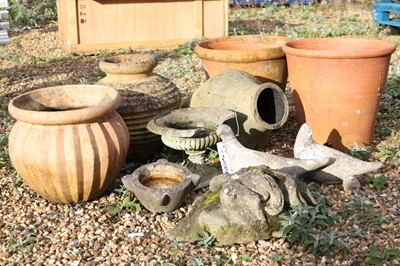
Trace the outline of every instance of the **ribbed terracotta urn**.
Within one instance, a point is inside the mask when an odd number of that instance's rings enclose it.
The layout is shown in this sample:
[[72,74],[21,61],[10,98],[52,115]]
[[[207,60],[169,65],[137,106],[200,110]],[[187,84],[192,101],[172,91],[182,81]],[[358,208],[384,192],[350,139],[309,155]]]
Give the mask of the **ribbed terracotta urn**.
[[168,79],[152,72],[157,63],[156,56],[149,54],[131,54],[127,55],[118,55],[106,58],[100,61],[99,68],[108,75],[96,83],[109,86],[118,90],[123,99],[121,105],[117,110],[128,126],[130,138],[130,148],[128,154],[128,160],[136,160],[145,161],[151,157],[155,152],[162,147],[160,136],[152,133],[146,129],[147,123],[155,116],[164,112],[168,112],[181,106],[181,102],[182,96],[180,90]]
[[313,139],[320,144],[326,144],[338,150],[345,150],[356,145],[362,146],[371,144],[379,106],[386,82],[391,55],[395,50],[395,44],[383,41],[367,39],[335,38],[311,38],[288,42],[283,47],[288,61],[289,79],[299,125],[306,123],[310,125],[313,130]]
[[121,102],[121,98],[116,90],[105,86],[85,85],[71,85],[45,88],[23,94],[13,99],[9,105],[9,112],[17,121],[10,132],[9,141],[9,152],[12,163],[18,173],[31,188],[43,197],[51,201],[61,203],[73,203],[91,200],[101,195],[116,178],[127,154],[129,142],[129,136],[127,128],[123,120],[115,111]]
[[210,78],[223,71],[230,70],[239,70],[247,72],[263,82],[271,82],[276,84],[283,90],[285,90],[288,75],[285,55],[282,49],[282,45],[291,39],[282,36],[260,35],[245,35],[241,36],[231,36],[212,39],[201,42],[195,48],[197,54],[202,61],[203,66]]

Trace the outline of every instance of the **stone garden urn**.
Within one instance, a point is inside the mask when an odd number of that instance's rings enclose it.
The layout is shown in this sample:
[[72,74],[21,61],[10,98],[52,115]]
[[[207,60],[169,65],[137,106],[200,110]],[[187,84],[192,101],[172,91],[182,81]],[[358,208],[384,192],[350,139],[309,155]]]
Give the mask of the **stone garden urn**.
[[130,148],[128,154],[128,160],[136,160],[145,161],[151,157],[157,150],[161,148],[162,144],[159,136],[148,131],[146,128],[147,123],[155,116],[164,112],[168,112],[181,106],[181,100],[182,96],[180,90],[168,79],[152,72],[153,68],[157,65],[157,58],[151,54],[130,54],[128,55],[118,55],[105,58],[100,61],[99,66],[101,70],[105,72],[107,76],[98,81],[97,84],[106,85],[118,90],[123,99],[121,105],[117,110],[128,126],[130,138]]
[[219,173],[219,169],[204,163],[204,156],[208,148],[214,146],[219,140],[216,131],[217,127],[235,115],[232,111],[222,108],[200,108],[183,108],[159,115],[154,118],[148,123],[147,128],[153,133],[161,135],[162,140],[165,145],[173,149],[185,151],[188,156],[189,162],[187,166],[192,172],[200,175],[201,179],[197,189],[207,186],[212,178]]
[[254,76],[262,82],[271,82],[276,84],[283,90],[285,90],[288,75],[285,54],[282,50],[282,45],[291,39],[282,36],[260,35],[245,35],[241,36],[230,36],[211,39],[201,42],[196,46],[195,50],[197,54],[202,61],[203,66],[210,78],[223,71],[230,70],[238,70],[245,71]]
[[311,38],[287,42],[282,46],[287,58],[290,82],[299,127],[304,123],[309,124],[313,130],[313,139],[320,144],[326,144],[336,149],[343,151],[355,145],[362,146],[371,144],[379,106],[386,82],[391,54],[395,51],[395,44],[383,41],[367,39],[333,38]]
[[135,170],[132,174],[123,177],[122,181],[127,188],[135,193],[135,195],[145,208],[153,212],[170,212],[179,208],[186,198],[187,194],[197,186],[200,180],[200,176],[192,173],[189,169],[179,164],[171,163],[164,159],[161,159],[156,162],[144,165]]
[[101,195],[116,178],[127,154],[129,143],[129,135],[128,130],[123,120],[115,111],[121,102],[121,98],[116,90],[105,86],[85,85],[71,85],[65,86],[52,87],[31,91],[14,98],[10,103],[8,108],[9,112],[17,121],[10,132],[9,141],[9,152],[12,163],[18,173],[28,185],[37,193],[50,201],[62,203],[74,203],[91,200]]

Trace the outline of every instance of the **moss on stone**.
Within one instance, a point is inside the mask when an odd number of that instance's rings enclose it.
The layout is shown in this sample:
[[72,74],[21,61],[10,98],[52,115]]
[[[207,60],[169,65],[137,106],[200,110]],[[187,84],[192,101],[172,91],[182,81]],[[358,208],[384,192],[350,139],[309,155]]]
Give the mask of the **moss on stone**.
[[208,191],[208,192],[204,194],[202,201],[201,201],[195,206],[200,209],[206,208],[218,202],[220,198],[220,193],[222,189],[223,186],[222,186],[214,191]]

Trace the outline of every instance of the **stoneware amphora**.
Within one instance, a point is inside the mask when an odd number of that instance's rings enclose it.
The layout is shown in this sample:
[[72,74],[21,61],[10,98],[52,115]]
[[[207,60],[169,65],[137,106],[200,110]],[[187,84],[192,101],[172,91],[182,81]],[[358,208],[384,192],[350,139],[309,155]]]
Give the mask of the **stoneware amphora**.
[[313,139],[320,144],[326,144],[343,151],[356,145],[362,146],[371,144],[379,106],[386,82],[391,54],[395,51],[395,45],[389,42],[369,39],[334,38],[311,38],[287,42],[282,46],[288,60],[289,80],[294,102],[299,126],[305,123],[309,124],[313,130]]
[[239,134],[238,138],[241,143],[249,148],[256,148],[264,147],[269,141],[270,131],[281,127],[287,121],[289,110],[288,100],[280,87],[273,83],[263,83],[251,75],[243,71],[232,70],[222,72],[211,78],[202,84],[193,94],[190,99],[190,107],[222,107],[236,112],[236,117],[228,120],[227,123]]
[[146,128],[147,123],[155,116],[164,112],[168,112],[181,106],[181,100],[182,96],[180,90],[168,79],[153,72],[153,68],[157,65],[157,58],[151,54],[128,54],[126,55],[116,55],[102,59],[99,64],[100,69],[106,73],[106,76],[97,82],[97,84],[109,86],[118,90],[123,99],[121,105],[116,111],[121,115],[128,127],[130,136],[130,148],[128,152],[128,160],[134,160],[147,161],[158,150],[163,146],[159,136],[148,131]]
[[91,200],[102,194],[116,178],[127,154],[129,142],[128,130],[123,120],[115,111],[121,102],[121,98],[116,90],[104,86],[86,85],[71,85],[65,86],[52,87],[31,91],[14,98],[10,103],[8,108],[9,112],[17,121],[10,132],[9,141],[9,152],[12,164],[28,186],[43,197],[51,201],[61,203],[72,203]]
[[210,78],[223,71],[230,70],[239,70],[248,72],[263,82],[272,82],[276,84],[283,90],[285,90],[287,79],[287,65],[285,55],[282,49],[282,45],[291,39],[282,36],[260,35],[245,35],[241,36],[231,36],[212,39],[201,42],[196,46],[195,50],[197,54],[202,61],[203,66]]

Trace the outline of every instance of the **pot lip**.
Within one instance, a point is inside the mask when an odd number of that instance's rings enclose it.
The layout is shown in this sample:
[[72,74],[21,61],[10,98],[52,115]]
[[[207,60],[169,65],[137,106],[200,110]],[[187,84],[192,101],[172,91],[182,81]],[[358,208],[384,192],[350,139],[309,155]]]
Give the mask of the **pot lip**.
[[[30,124],[51,125],[62,125],[88,123],[101,119],[101,117],[111,114],[117,109],[121,102],[122,98],[116,90],[106,86],[96,85],[63,85],[43,88],[30,91],[22,94],[12,99],[9,104],[8,107],[9,114],[18,121],[25,122]],[[46,111],[37,110],[31,105],[32,109],[24,108],[23,104],[29,101],[43,106],[42,104],[35,101],[35,95],[52,93],[52,91],[56,94],[72,94],[79,100],[77,106],[71,108],[66,110]],[[94,101],[98,100],[98,104],[93,104],[93,99],[92,95],[95,90],[102,90],[103,94],[102,98],[96,99]],[[92,99],[92,104],[88,106],[76,107],[85,103],[81,101],[85,96]]]
[[[218,125],[223,123],[227,120],[234,117],[234,113],[230,110],[224,108],[210,107],[190,107],[188,108],[184,108],[173,110],[167,113],[162,113],[156,116],[148,122],[147,129],[151,132],[162,136],[163,137],[171,137],[177,139],[185,139],[194,138],[192,140],[199,139],[199,135],[205,133],[207,129],[211,129],[210,126],[216,128]],[[206,122],[207,123],[197,128],[179,129],[171,127],[171,124],[177,121],[184,122],[190,121],[192,122],[197,120]],[[208,137],[214,135],[215,135],[215,130],[212,132],[208,132]],[[191,117],[192,113],[194,117]]]
[[[227,36],[206,40],[201,42],[196,45],[195,50],[200,59],[217,62],[240,63],[244,63],[262,61],[284,58],[285,54],[282,50],[282,45],[291,40],[290,37],[269,35],[244,35],[240,36]],[[214,49],[210,46],[224,42],[233,44],[237,43],[241,43],[243,47],[249,46],[247,49]],[[271,40],[271,42],[267,42],[267,40]],[[253,45],[257,45],[256,49]]]
[[[393,53],[397,46],[393,43],[385,41],[373,39],[349,38],[306,38],[304,39],[294,40],[285,43],[282,48],[286,55],[291,55],[303,57],[316,58],[345,59],[367,58],[387,56]],[[347,49],[314,49],[318,42],[318,47],[329,44],[330,46],[347,44]],[[361,45],[366,47],[362,49]],[[350,45],[355,48],[349,47]],[[308,47],[310,48],[303,48]]]
[[[187,168],[181,165],[174,163],[169,162],[165,159],[160,159],[153,163],[145,164],[138,168],[133,172],[129,175],[127,175],[126,179],[130,179],[133,185],[137,188],[143,191],[154,193],[154,192],[163,193],[171,193],[177,191],[182,191],[186,189],[191,183],[193,179],[194,174]],[[170,188],[157,188],[148,187],[142,184],[140,180],[140,176],[142,175],[144,171],[149,170],[154,170],[157,168],[165,167],[165,166],[174,168],[177,170],[182,172],[182,180],[177,186]]]
[[139,74],[148,73],[152,71],[156,66],[158,62],[156,56],[152,54],[145,53],[143,54],[121,54],[115,55],[100,59],[99,64],[100,69],[108,74]]
[[274,83],[270,82],[269,82],[259,85],[259,86],[255,96],[253,100],[253,106],[258,106],[257,102],[262,91],[266,89],[270,89],[276,91],[280,95],[285,107],[283,115],[281,119],[275,123],[268,123],[264,120],[262,119],[260,114],[258,110],[254,113],[256,119],[258,123],[262,125],[265,129],[272,130],[278,129],[283,126],[286,122],[288,118],[289,114],[289,103],[286,96],[284,92],[279,86]]

